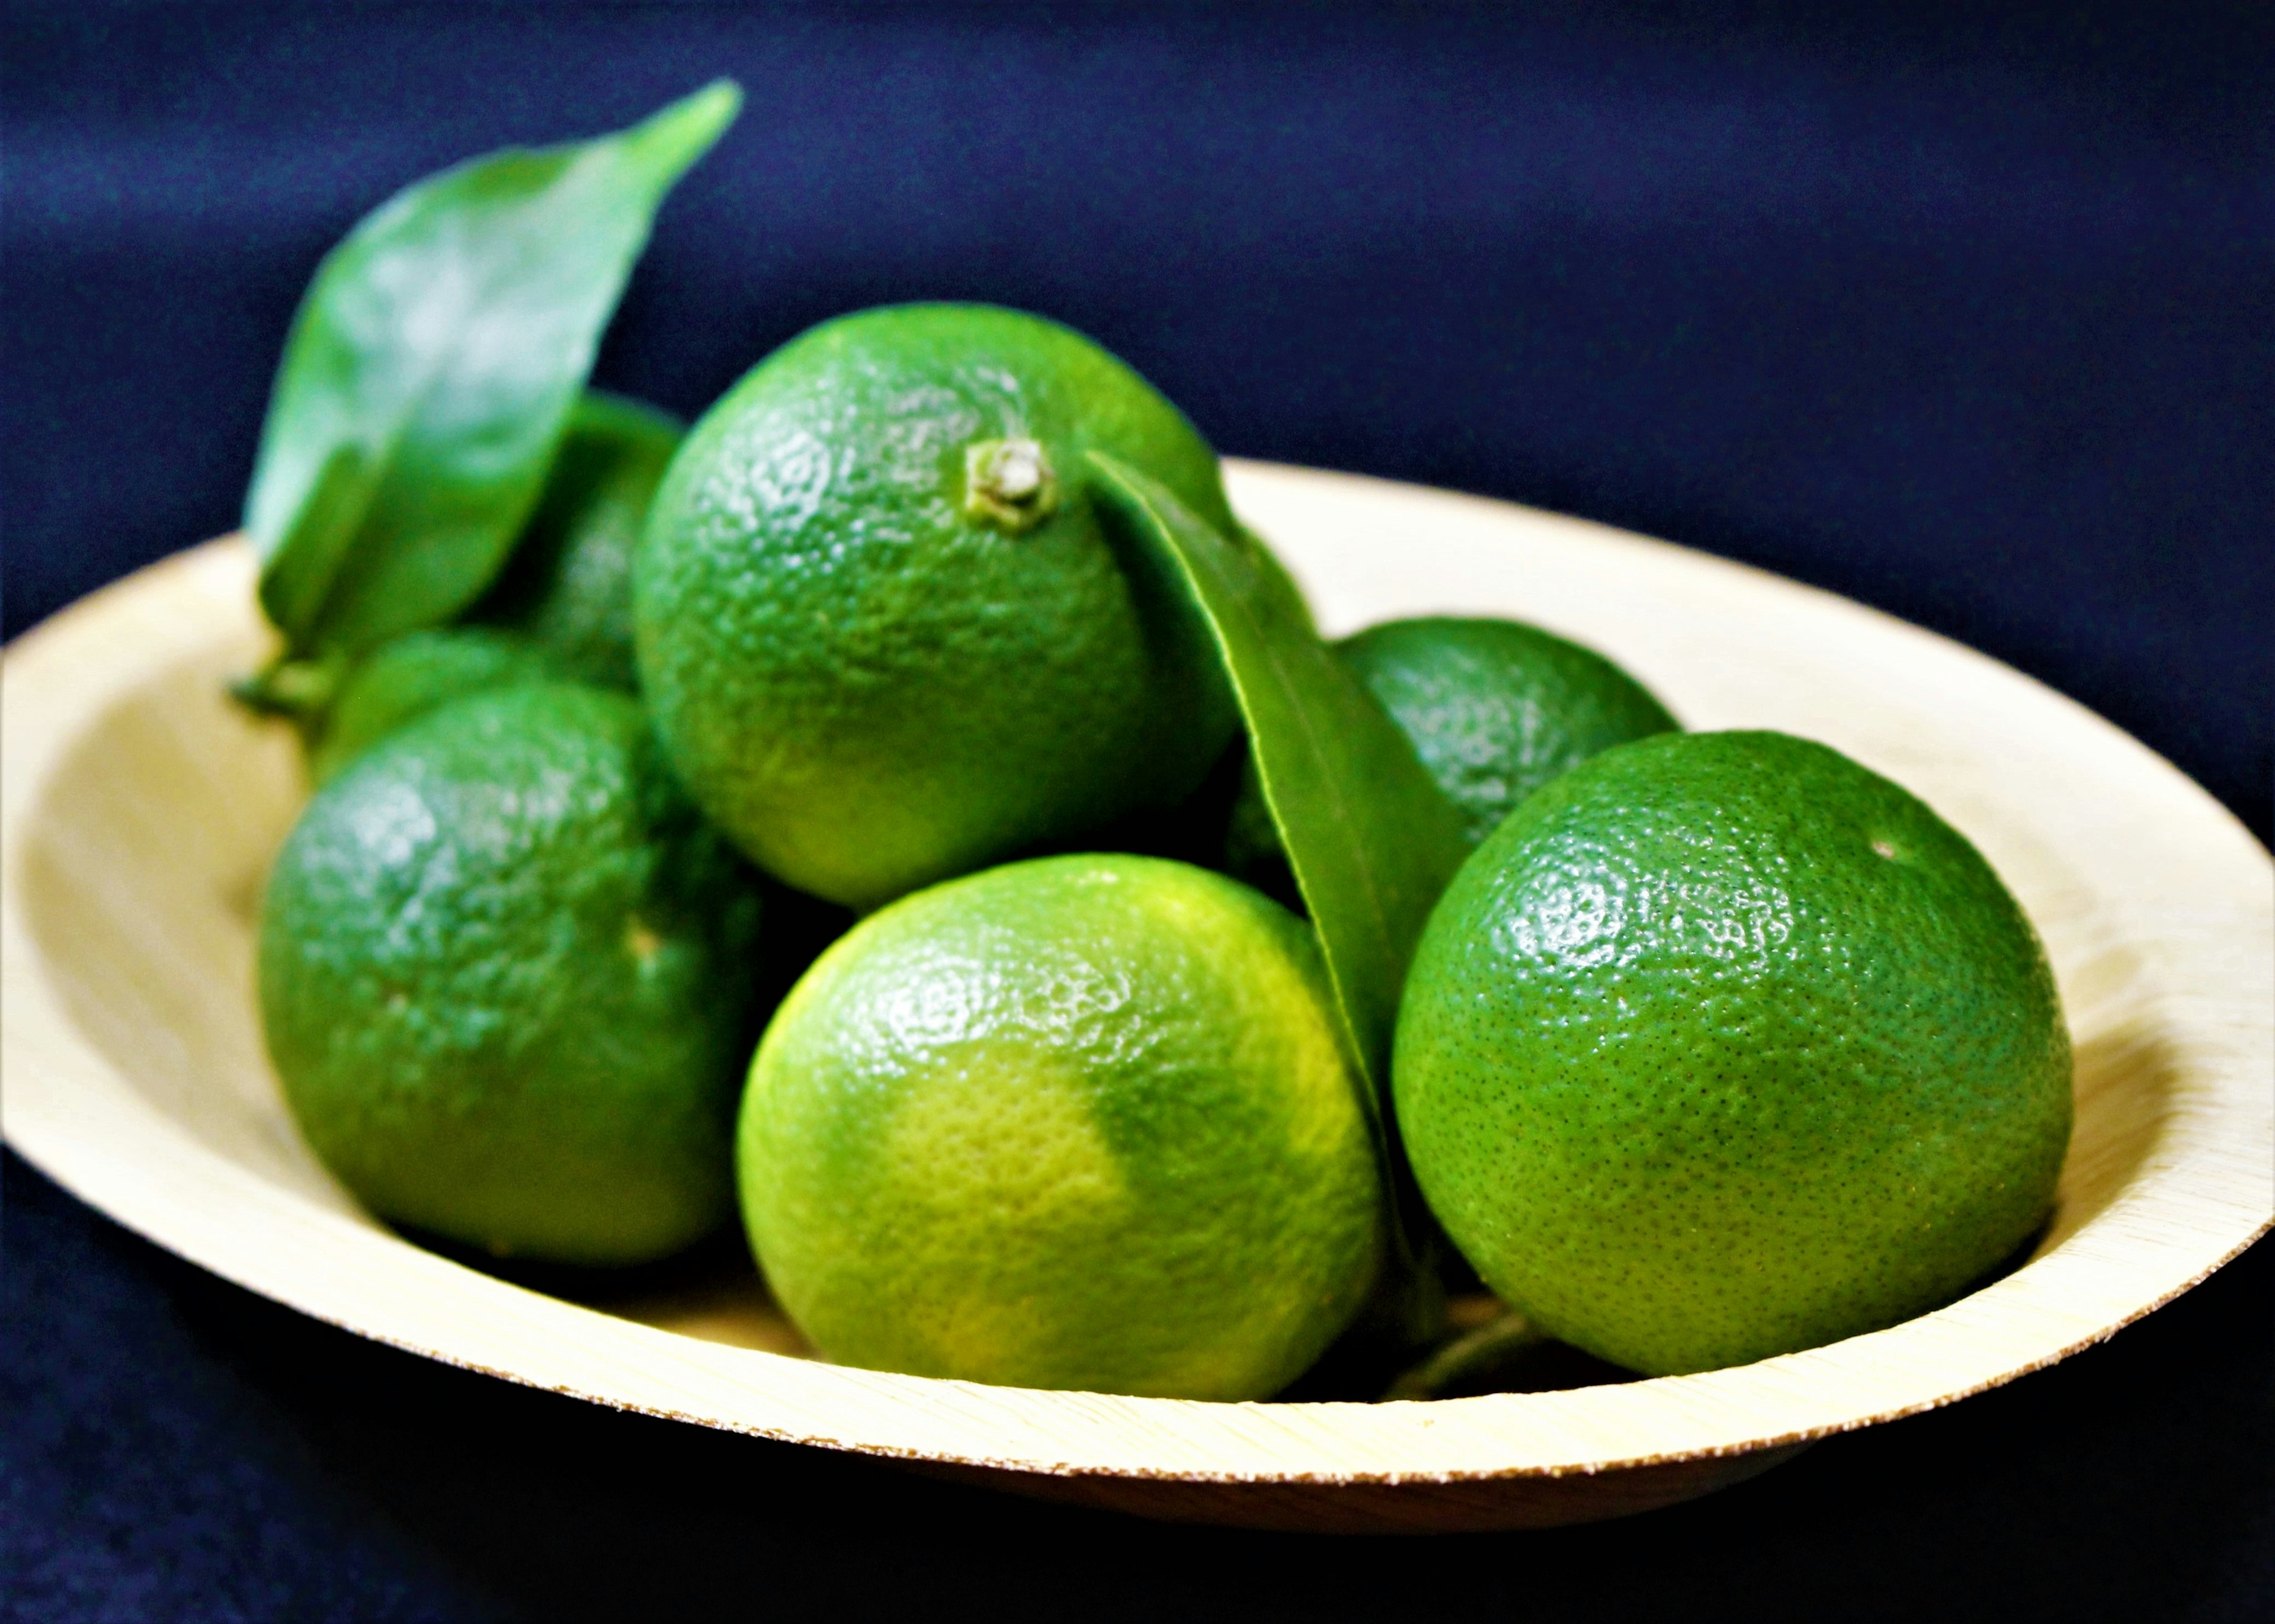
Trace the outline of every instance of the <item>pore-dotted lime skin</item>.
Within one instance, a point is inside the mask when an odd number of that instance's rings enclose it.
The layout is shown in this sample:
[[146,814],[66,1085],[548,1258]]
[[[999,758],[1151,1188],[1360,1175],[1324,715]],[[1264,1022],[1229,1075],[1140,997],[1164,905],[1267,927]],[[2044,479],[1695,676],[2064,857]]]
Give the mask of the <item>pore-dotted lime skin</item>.
[[378,741],[450,701],[484,690],[566,676],[552,653],[519,633],[489,627],[451,627],[413,631],[382,646],[360,660],[346,676],[315,732],[308,759],[312,781],[321,786]]
[[751,1037],[758,905],[753,877],[675,786],[635,702],[612,691],[556,683],[502,689],[455,701],[382,740],[315,795],[279,854],[268,887],[260,949],[260,993],[268,1044],[288,1100],[312,1148],[379,1216],[497,1253],[579,1265],[628,1264],[665,1255],[699,1237],[732,1213],[731,1122]]
[[2031,925],[1982,857],[1925,804],[1827,747],[1773,733],[1665,734],[1606,752],[1551,782],[1522,804],[1464,865],[1435,910],[1412,967],[1398,1028],[1394,1075],[1398,1120],[1418,1183],[1450,1236],[1493,1290],[1558,1337],[1632,1370],[1668,1374],[1744,1363],[1882,1327],[1943,1303],[2009,1255],[2048,1213],[2071,1127],[2070,1048],[2050,970]]
[[[859,908],[1188,793],[1234,734],[1237,717],[1209,634],[1181,588],[1152,570],[1142,550],[1101,519],[1085,480],[1085,451],[1101,449],[1155,476],[1211,522],[1231,525],[1213,455],[1177,411],[1127,366],[1077,335],[1039,318],[985,306],[932,305],[870,310],[815,328],[763,361],[704,416],[672,464],[651,512],[635,572],[635,625],[642,685],[681,775],[709,813],[763,867],[799,889]],[[978,497],[1001,448],[1039,451],[1054,483],[1029,521]]]
[[1479,844],[1517,804],[1547,781],[1606,748],[1680,727],[1662,704],[1629,674],[1599,653],[1536,627],[1506,619],[1432,617],[1385,623],[1364,630],[1337,645],[1338,652],[1406,734],[1434,779],[1460,809],[1470,843]]
[[549,652],[564,672],[578,680],[628,690],[637,686],[632,631],[631,580],[634,558],[648,507],[683,435],[682,427],[666,413],[631,399],[588,390],[575,406],[536,509],[500,578],[469,618],[522,632]]
[[925,890],[870,917],[824,954],[787,1000],[760,1046],[739,1122],[738,1170],[745,1224],[772,1288],[794,1321],[834,1360],[872,1368],[1027,1386],[1228,1400],[1263,1398],[1302,1373],[1349,1320],[1368,1290],[1382,1246],[1381,1181],[1354,1072],[1344,1060],[1314,939],[1288,911],[1226,878],[1182,864],[1130,856],[1071,856],[1013,865]]

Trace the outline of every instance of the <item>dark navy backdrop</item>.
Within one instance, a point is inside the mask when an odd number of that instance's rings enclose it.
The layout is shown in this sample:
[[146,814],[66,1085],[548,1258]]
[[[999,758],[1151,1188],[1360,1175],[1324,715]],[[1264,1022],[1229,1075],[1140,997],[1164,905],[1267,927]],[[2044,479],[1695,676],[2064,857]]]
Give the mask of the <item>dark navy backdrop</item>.
[[[671,200],[601,363],[600,379],[692,414],[775,343],[826,314],[889,298],[976,297],[1045,310],[1092,333],[1161,383],[1224,450],[1423,480],[1567,509],[1752,561],[1852,594],[1976,644],[2102,710],[2182,765],[2268,838],[2275,638],[2275,33],[2260,7],[2045,7],[1950,24],[1937,8],[1667,7],[111,6],[6,7],[0,503],[10,632],[132,566],[233,525],[283,327],[317,257],[357,216],[407,179],[480,149],[615,126],[722,72],[751,93],[743,122]],[[2063,1617],[2275,1615],[2275,1282],[2258,1252],[2101,1352],[1950,1413],[1835,1443],[1716,1501],[1605,1529],[1415,1546],[1154,1529],[936,1487],[873,1468],[589,1410],[373,1348],[244,1297],[112,1229],[11,1159],[6,1169],[5,1468],[0,1526],[8,1607],[21,1617],[537,1617],[803,1605],[851,1612],[962,1595],[1005,1614],[1444,1611],[1897,1616],[1929,1606]]]

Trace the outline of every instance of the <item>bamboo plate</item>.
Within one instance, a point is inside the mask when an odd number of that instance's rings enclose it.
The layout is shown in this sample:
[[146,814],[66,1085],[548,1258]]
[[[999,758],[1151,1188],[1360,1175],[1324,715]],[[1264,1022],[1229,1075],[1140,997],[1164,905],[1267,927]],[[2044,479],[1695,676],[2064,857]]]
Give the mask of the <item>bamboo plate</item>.
[[263,653],[247,548],[223,540],[167,560],[65,610],[10,648],[5,663],[0,909],[5,1138],[80,1197],[189,1260],[329,1322],[441,1360],[621,1408],[903,1462],[1021,1491],[1166,1517],[1281,1528],[1419,1530],[1546,1525],[1644,1510],[1753,1475],[1818,1438],[1939,1405],[2060,1359],[2186,1290],[2265,1230],[2275,1208],[2275,867],[2247,832],[2173,767],[2099,718],[1993,661],[1851,602],[1680,548],[1511,506],[1344,476],[1234,464],[1235,501],[1283,549],[1332,632],[1388,616],[1453,609],[1518,615],[1591,642],[1637,672],[1693,727],[1775,727],[1828,742],[1910,787],[1978,842],[2045,935],[2076,1039],[2077,1125],[2053,1223],[2025,1265],[1941,1311],[1833,1346],[1704,1375],[1427,1402],[1219,1404],[1027,1391],[841,1369],[810,1360],[745,1270],[647,1284],[597,1304],[540,1295],[409,1245],[361,1213],[310,1158],[283,1111],[264,1057],[251,993],[253,920],[262,871],[304,794],[292,747],[224,703],[219,687]]

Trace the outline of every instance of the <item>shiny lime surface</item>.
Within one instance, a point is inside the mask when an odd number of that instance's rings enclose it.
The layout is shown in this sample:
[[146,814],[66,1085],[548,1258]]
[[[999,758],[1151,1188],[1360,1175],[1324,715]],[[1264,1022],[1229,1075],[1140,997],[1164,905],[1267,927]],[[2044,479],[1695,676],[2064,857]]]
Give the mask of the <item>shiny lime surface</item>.
[[1212,524],[1231,525],[1213,455],[1177,411],[1127,366],[1082,336],[1043,319],[986,306],[933,305],[871,310],[815,328],[764,360],[703,417],[672,465],[651,513],[635,573],[635,622],[641,682],[674,760],[699,803],[762,867],[799,888],[859,909],[1190,791],[1233,735],[1237,720],[1208,634],[1183,596],[1103,520],[1081,476],[1083,451],[1100,447],[1153,474]]
[[1667,1374],[1740,1363],[1877,1329],[1940,1304],[2001,1262],[2046,1218],[2071,1127],[2070,1048],[2051,972],[2029,921],[1967,841],[1905,790],[1822,745],[1770,732],[1661,736],[1609,750],[1538,790],[1472,856],[1437,907],[1414,963],[1399,1024],[1394,1079],[1399,1122],[1419,1185],[1449,1235],[1493,1290],[1558,1337],[1632,1370]]
[[675,786],[635,702],[598,689],[556,684],[507,688],[457,700],[382,740],[317,793],[280,851],[268,886],[260,945],[260,996],[268,1048],[296,1119],[320,1159],[380,1217],[496,1253],[577,1264],[628,1264],[668,1254],[698,1238],[731,1214],[731,1117],[750,1040],[758,904],[752,877]]
[[1354,1313],[1373,1278],[1382,1245],[1381,1185],[1357,1078],[1340,1046],[1318,949],[1300,921],[1258,894],[1210,872],[1150,857],[1080,855],[1008,865],[921,892],[870,917],[824,954],[787,1000],[760,1047],[739,1122],[738,1167],[745,1225],[777,1300],[829,1357],[873,1368],[1021,1386],[1213,1399],[1266,1397],[1306,1369]]

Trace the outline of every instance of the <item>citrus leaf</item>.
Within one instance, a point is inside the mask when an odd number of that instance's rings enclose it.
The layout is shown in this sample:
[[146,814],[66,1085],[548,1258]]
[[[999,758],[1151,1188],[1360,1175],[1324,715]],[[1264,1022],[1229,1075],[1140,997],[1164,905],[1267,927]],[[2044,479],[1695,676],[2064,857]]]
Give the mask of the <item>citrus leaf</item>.
[[619,133],[547,149],[504,149],[416,182],[362,220],[323,261],[297,313],[270,404],[245,518],[261,562],[261,602],[295,652],[367,649],[403,632],[446,621],[474,601],[500,570],[538,495],[556,445],[662,197],[735,118],[742,94],[722,79]]
[[1387,1084],[1391,1041],[1405,974],[1432,905],[1468,853],[1458,812],[1423,767],[1406,737],[1315,631],[1298,590],[1258,541],[1221,537],[1153,479],[1093,450],[1094,489],[1180,576],[1212,628],[1236,692],[1266,798],[1321,944],[1342,1017],[1385,1125],[1392,1121]]

